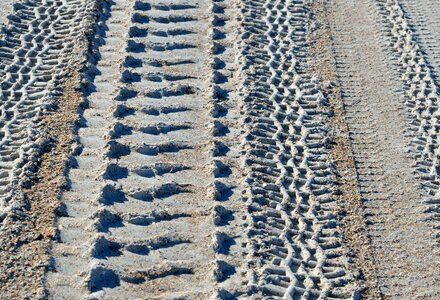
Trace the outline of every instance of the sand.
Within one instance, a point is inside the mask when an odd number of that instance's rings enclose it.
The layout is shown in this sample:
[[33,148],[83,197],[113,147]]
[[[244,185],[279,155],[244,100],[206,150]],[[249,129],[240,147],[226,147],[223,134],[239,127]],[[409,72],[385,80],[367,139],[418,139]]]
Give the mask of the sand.
[[13,8],[12,4],[14,3],[14,0],[2,0],[0,4],[0,25],[5,25],[7,22],[7,16],[11,13]]
[[[440,295],[438,270],[439,186],[438,150],[439,56],[440,42],[437,27],[440,6],[428,0],[417,5],[407,0],[370,1],[186,0],[151,2],[144,0],[38,0],[20,1],[1,37],[0,58],[1,103],[0,108],[0,298],[11,299],[437,299]],[[4,21],[13,5],[3,0],[0,7]]]

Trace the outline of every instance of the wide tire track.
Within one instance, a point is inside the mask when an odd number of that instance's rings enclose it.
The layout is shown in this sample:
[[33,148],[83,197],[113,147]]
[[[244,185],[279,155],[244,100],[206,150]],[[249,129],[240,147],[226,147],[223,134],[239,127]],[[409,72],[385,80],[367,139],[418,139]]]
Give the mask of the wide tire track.
[[[159,3],[120,0],[104,2],[96,31],[98,35],[96,42],[97,52],[89,68],[90,84],[87,97],[90,107],[84,111],[82,126],[79,130],[78,150],[69,177],[71,188],[63,197],[67,216],[59,219],[61,242],[54,245],[55,272],[49,274],[48,285],[53,298],[75,298],[79,295],[95,297],[166,299],[170,298],[205,299],[212,295],[216,298],[239,293],[242,285],[236,269],[240,267],[241,244],[237,240],[242,233],[236,215],[239,190],[233,184],[232,175],[238,166],[233,161],[237,151],[232,141],[238,130],[230,127],[235,109],[229,109],[232,95],[230,58],[234,56],[233,49],[227,49],[231,42],[227,35],[230,27],[223,3],[166,1]],[[230,252],[239,254],[235,258]]]

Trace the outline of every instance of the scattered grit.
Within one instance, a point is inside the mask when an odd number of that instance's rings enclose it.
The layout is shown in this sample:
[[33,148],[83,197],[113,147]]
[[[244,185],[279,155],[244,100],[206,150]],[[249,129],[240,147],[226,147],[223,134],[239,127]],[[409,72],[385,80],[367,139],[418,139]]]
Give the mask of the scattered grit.
[[440,4],[434,1],[378,0],[162,0],[21,0],[1,3],[0,76],[1,85],[0,128],[0,299],[439,299],[439,214],[438,119],[440,51]]

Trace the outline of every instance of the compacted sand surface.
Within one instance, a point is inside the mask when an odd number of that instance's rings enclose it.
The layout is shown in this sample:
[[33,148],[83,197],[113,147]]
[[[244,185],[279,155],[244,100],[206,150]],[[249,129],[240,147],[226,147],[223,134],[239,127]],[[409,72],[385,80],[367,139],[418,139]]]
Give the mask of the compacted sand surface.
[[7,16],[10,15],[13,9],[12,3],[13,5],[13,0],[4,0],[0,2],[0,24],[3,25],[7,23]]
[[439,246],[439,104],[440,5],[433,1],[377,0],[160,0],[21,0],[0,2],[0,74],[1,90],[0,115],[0,299],[440,299]]

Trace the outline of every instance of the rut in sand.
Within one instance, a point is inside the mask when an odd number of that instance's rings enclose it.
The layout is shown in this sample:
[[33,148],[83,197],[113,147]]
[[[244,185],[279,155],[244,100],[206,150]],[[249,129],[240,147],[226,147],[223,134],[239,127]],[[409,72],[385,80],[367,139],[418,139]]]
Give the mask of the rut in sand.
[[56,273],[49,274],[48,283],[51,294],[55,297],[76,297],[89,294],[93,297],[126,297],[128,289],[132,298],[141,297],[147,293],[150,298],[178,297],[204,299],[217,291],[214,281],[220,286],[235,280],[237,259],[230,261],[228,253],[240,253],[241,246],[230,233],[236,221],[230,202],[238,200],[228,178],[232,177],[227,141],[233,131],[224,120],[232,118],[228,108],[227,61],[221,53],[230,53],[223,44],[228,43],[221,4],[205,2],[172,2],[156,4],[145,1],[104,1],[97,31],[95,60],[89,69],[90,83],[87,93],[89,108],[84,111],[82,125],[78,132],[78,147],[74,165],[69,172],[70,190],[62,197],[69,215],[59,220],[61,243],[54,245],[55,267]]

